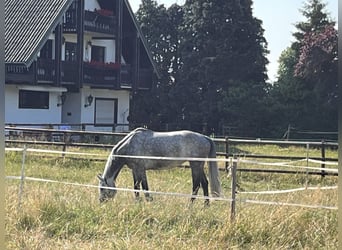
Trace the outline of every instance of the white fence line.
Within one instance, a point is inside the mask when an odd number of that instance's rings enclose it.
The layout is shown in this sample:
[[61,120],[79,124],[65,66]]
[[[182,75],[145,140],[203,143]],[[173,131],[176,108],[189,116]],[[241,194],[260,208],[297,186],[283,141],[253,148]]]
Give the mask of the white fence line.
[[[113,189],[122,191],[135,192],[140,192],[161,195],[168,195],[191,198],[207,199],[214,200],[218,200],[230,202],[233,204],[237,201],[248,203],[270,205],[295,206],[300,207],[313,208],[330,209],[335,210],[338,208],[333,206],[309,205],[294,203],[290,203],[267,201],[260,201],[245,199],[237,199],[232,196],[232,198],[218,197],[204,197],[185,194],[176,193],[172,193],[153,191],[136,190],[132,189],[124,188],[116,188],[106,187],[109,189]],[[121,155],[114,155],[111,157],[124,157],[144,159],[170,160],[187,161],[215,161],[230,162],[230,164],[234,163],[236,168],[237,163],[240,162],[255,164],[261,164],[270,165],[273,163],[264,163],[257,162],[251,161],[247,161],[243,159],[237,159],[236,157],[227,159],[217,158],[190,158],[168,157],[141,156]],[[5,151],[23,151],[23,159],[22,168],[24,168],[24,164],[25,156],[27,152],[32,152],[49,153],[66,155],[67,154],[76,155],[99,156],[99,154],[94,154],[75,152],[70,152],[50,150],[34,149],[27,149],[25,146],[24,149],[18,148],[6,148]],[[10,179],[17,179],[21,180],[20,186],[22,187],[24,180],[38,181],[42,182],[57,183],[66,185],[70,185],[87,187],[98,188],[98,186],[85,184],[74,183],[52,180],[29,177],[25,177],[23,170],[22,171],[21,177],[9,176],[5,178]],[[318,187],[312,187],[303,189],[302,188],[290,190],[265,191],[255,192],[240,192],[240,194],[255,193],[262,194],[277,193],[294,192],[301,190],[317,188]],[[284,166],[289,167],[289,162],[280,162],[272,164],[276,166]],[[321,187],[321,189],[332,189],[336,187]],[[19,193],[19,203],[18,210],[20,207],[21,200],[21,196]],[[332,170],[337,170],[324,168],[323,171]],[[322,170],[322,168],[309,168],[311,169]],[[295,162],[300,162],[304,160],[308,161],[308,159],[304,159]],[[232,193],[237,187],[232,188]],[[290,166],[293,167],[303,167],[301,166]],[[232,211],[233,214],[233,208]]]
[[[293,168],[297,168],[314,170],[327,172],[338,173],[338,169],[301,166],[289,165],[289,163],[292,163],[306,161],[314,163],[323,163],[329,165],[337,166],[338,164],[337,162],[325,161],[319,161],[312,159],[308,158],[304,158],[300,160],[283,162],[273,162],[275,163],[267,162],[253,161],[239,158],[235,159],[231,157],[227,158],[212,158],[182,157],[170,157],[148,156],[122,155],[112,155],[112,157],[128,158],[139,159],[162,160],[188,161],[205,161],[226,162],[231,163],[236,161],[239,163],[243,163],[259,165],[272,166],[279,166]],[[36,149],[26,148],[27,152],[49,153],[53,154],[70,155],[94,156],[106,157],[102,154],[88,153],[76,152],[72,152],[52,150]],[[23,151],[23,148],[5,148],[5,151]]]
[[[220,197],[207,197],[196,195],[185,194],[172,192],[167,192],[139,190],[126,188],[110,187],[102,187],[100,188],[129,192],[136,192],[152,194],[158,195],[171,196],[181,197],[191,199],[191,198],[202,199],[207,199],[217,201],[222,201],[231,202],[234,200],[230,198]],[[238,202],[245,203],[250,203],[262,205],[290,206],[295,207],[322,209],[336,210],[339,208],[335,206],[312,205],[296,203],[275,202],[273,201],[262,201],[258,200],[242,199],[234,199]],[[99,188],[99,186],[90,184],[84,184],[53,180],[31,177],[25,177],[25,180],[41,182],[68,185],[91,188]],[[21,180],[21,176],[7,176],[6,179],[10,179]],[[331,189],[328,186],[327,189]]]
[[271,191],[272,190],[264,191],[240,191],[237,193],[242,194],[278,194],[296,192],[300,191],[313,190],[327,190],[336,189],[339,187],[337,186],[325,186],[323,187],[304,187],[300,188],[283,190],[279,190]]

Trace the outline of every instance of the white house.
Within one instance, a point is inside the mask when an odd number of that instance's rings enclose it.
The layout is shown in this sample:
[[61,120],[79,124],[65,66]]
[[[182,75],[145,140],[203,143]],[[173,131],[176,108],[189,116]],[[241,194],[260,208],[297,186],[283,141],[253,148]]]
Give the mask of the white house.
[[28,0],[24,1],[10,0],[5,0],[5,59],[6,71],[5,82],[5,118],[6,124],[10,124],[34,126],[52,126],[67,125],[78,129],[82,126],[87,130],[114,131],[125,131],[129,129],[128,122],[130,100],[132,91],[145,91],[150,89],[158,73],[135,18],[127,0]]

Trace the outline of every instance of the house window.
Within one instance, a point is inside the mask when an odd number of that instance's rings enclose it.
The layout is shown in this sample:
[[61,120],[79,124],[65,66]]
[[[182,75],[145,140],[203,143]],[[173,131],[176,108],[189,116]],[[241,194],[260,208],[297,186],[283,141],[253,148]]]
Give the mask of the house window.
[[117,99],[101,98],[96,98],[95,101],[95,113],[94,122],[95,126],[105,126],[107,125],[112,126],[117,123],[118,101]]
[[48,40],[43,47],[40,52],[40,58],[48,59],[52,59],[52,40]]
[[23,90],[19,90],[19,108],[22,109],[49,109],[49,92],[43,91],[35,91]]
[[77,49],[77,45],[76,43],[66,42],[65,43],[65,61],[74,62],[78,61],[77,60],[77,52],[76,54]]
[[104,60],[105,58],[105,47],[97,46],[92,46],[91,49],[91,60],[93,61],[102,62],[106,61]]

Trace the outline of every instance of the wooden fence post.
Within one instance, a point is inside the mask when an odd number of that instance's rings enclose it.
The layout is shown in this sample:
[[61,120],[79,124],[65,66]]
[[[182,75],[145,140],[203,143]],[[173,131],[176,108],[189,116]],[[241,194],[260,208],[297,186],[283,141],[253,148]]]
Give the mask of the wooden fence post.
[[309,165],[309,151],[310,145],[308,142],[306,145],[306,168],[307,166],[306,173],[306,179],[305,186],[307,189],[308,183],[309,167],[308,169]]
[[[63,148],[63,152],[64,152],[66,152],[67,145],[68,139],[67,132],[63,131],[63,143],[64,141]],[[65,154],[63,153],[62,156],[64,159],[65,155]]]
[[[321,146],[321,160],[323,161],[327,160],[325,158],[325,141],[323,138]],[[321,172],[321,176],[324,177],[325,177],[326,173],[323,169]],[[325,163],[322,163],[321,166],[321,168],[325,168]]]
[[231,221],[233,222],[235,219],[236,200],[236,190],[237,182],[236,178],[237,162],[237,158],[235,155],[233,159],[233,164],[231,168],[231,175],[232,179],[231,184],[232,199],[231,204]]
[[[229,140],[227,136],[225,139],[225,158],[226,160],[229,159]],[[227,160],[225,163],[225,169],[227,172],[228,174],[229,172],[229,163]]]
[[21,175],[19,191],[18,198],[18,212],[20,212],[21,204],[23,189],[25,174],[25,166],[26,152],[27,150],[26,145],[24,145],[23,152],[22,160]]

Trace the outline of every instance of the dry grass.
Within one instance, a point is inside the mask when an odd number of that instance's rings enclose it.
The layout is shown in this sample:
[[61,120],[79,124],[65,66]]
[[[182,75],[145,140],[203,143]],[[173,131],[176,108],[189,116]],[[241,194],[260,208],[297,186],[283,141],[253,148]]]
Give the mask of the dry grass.
[[[131,192],[120,191],[114,200],[102,205],[98,203],[98,194],[96,188],[28,181],[24,182],[24,190],[20,210],[18,205],[19,180],[7,180],[6,205],[6,240],[8,249],[337,249],[337,210],[318,209],[283,206],[250,204],[239,201],[237,205],[237,214],[234,222],[230,222],[230,203],[225,201],[213,201],[209,207],[204,207],[203,200],[198,200],[190,206],[187,198],[163,195],[154,195],[154,202],[135,201]],[[36,177],[63,181],[97,185],[96,174],[103,171],[103,162],[92,162],[85,160],[67,160],[28,155],[26,162],[26,175]],[[337,177],[325,177],[322,181],[320,176],[238,173],[239,188],[246,191],[267,190],[301,187],[306,183],[310,185],[337,185]],[[299,192],[277,195],[237,195],[238,199],[264,200],[317,205],[337,206],[337,190],[308,190]],[[191,179],[190,170],[183,168],[163,171],[148,171],[149,184],[152,190],[167,192],[189,193],[191,189]],[[6,175],[20,175],[21,154],[10,152],[6,154]],[[118,186],[132,188],[132,173],[127,169],[123,169],[118,178]],[[222,172],[221,179],[224,195],[230,197],[230,178]],[[264,152],[279,150],[265,147]],[[336,156],[337,152],[328,152]],[[293,153],[286,150],[286,154]]]

